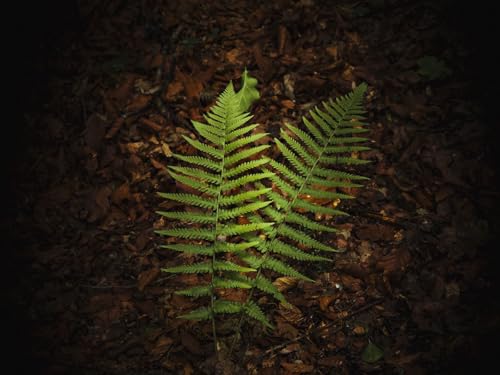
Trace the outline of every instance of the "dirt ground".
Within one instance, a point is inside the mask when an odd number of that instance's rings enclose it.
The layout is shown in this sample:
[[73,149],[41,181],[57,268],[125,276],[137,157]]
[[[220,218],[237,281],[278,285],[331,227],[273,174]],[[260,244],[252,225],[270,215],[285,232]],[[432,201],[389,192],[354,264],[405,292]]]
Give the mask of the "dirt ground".
[[165,167],[174,163],[172,152],[184,153],[188,149],[181,136],[194,134],[190,119],[199,120],[229,80],[237,81],[245,67],[258,79],[261,98],[252,111],[264,131],[276,136],[285,121],[297,122],[313,106],[330,97],[348,92],[354,83],[366,82],[370,86],[366,104],[374,148],[361,156],[374,161],[359,171],[372,177],[367,186],[356,191],[357,199],[339,205],[352,216],[336,223],[343,235],[330,239],[348,251],[337,255],[332,265],[301,265],[317,283],[281,282],[293,309],[288,310],[269,302],[264,309],[277,328],[266,332],[257,326],[244,325],[237,363],[221,369],[230,374],[464,374],[483,370],[497,360],[500,319],[500,295],[498,287],[498,172],[495,161],[499,131],[496,110],[498,66],[493,58],[495,25],[490,9],[471,3],[380,0],[214,1],[91,0],[54,2],[49,5],[20,4],[15,14],[20,26],[7,31],[13,38],[5,52],[9,66],[5,90],[15,102],[5,109],[14,116],[3,123],[2,169],[5,206],[2,213],[4,265],[3,274],[4,354],[19,374],[214,374],[211,336],[207,325],[175,319],[180,311],[196,303],[174,293],[181,281],[159,270],[174,263],[176,255],[158,247],[165,240],[153,234],[164,222],[154,213],[163,202],[154,193],[177,189]]

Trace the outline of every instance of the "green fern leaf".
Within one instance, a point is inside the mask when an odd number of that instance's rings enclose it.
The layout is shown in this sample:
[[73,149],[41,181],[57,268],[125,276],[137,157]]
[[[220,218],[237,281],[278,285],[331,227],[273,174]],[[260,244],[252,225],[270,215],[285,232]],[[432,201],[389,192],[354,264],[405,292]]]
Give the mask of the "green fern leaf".
[[289,212],[284,218],[285,222],[297,224],[305,228],[307,228],[313,231],[318,232],[322,231],[334,233],[339,232],[335,228],[321,224],[308,218],[307,216],[293,212]]
[[204,197],[197,196],[192,194],[176,193],[157,193],[160,197],[171,200],[190,205],[207,209],[215,209],[217,204],[216,200],[214,198]]
[[205,285],[207,286],[198,286],[187,289],[176,291],[175,294],[187,296],[192,297],[196,297],[194,298],[205,296],[209,296],[212,294],[212,290],[210,285]]
[[213,246],[208,246],[188,244],[173,244],[169,245],[162,245],[159,247],[163,248],[180,252],[183,252],[188,254],[212,256],[215,250]]
[[211,240],[215,239],[215,233],[216,233],[214,229],[192,228],[177,228],[179,229],[174,229],[158,230],[154,232],[158,234],[164,236],[168,236],[181,238],[188,239]]
[[226,196],[221,197],[219,203],[222,206],[226,206],[236,204],[240,204],[245,201],[254,199],[266,193],[272,189],[270,188],[264,188],[262,189],[249,191],[242,193],[234,195]]
[[162,268],[163,273],[164,272],[171,273],[184,273],[188,274],[201,273],[212,273],[213,271],[211,262],[203,262],[199,263],[194,263],[194,264],[175,266],[177,267]]
[[184,135],[182,135],[185,141],[186,141],[192,146],[196,149],[200,151],[210,155],[218,159],[222,159],[224,155],[223,155],[222,151],[217,149],[213,147],[202,143],[196,140],[194,140]]
[[210,309],[206,308],[207,307],[203,307],[198,309],[197,309],[190,312],[186,314],[181,315],[178,317],[184,319],[189,320],[196,320],[198,321],[212,319],[213,315]]
[[157,211],[156,213],[164,217],[170,218],[172,219],[183,220],[187,222],[192,222],[208,224],[209,223],[215,223],[215,217],[212,215],[200,214],[196,214],[189,212],[178,212],[168,211],[170,212],[162,211]]
[[246,112],[250,108],[252,104],[260,98],[260,94],[256,88],[257,80],[249,75],[247,70],[245,69],[242,76],[241,89],[236,95],[236,99],[238,107],[241,112]]
[[248,303],[243,307],[245,314],[252,318],[256,320],[265,326],[271,329],[274,329],[274,327],[269,321],[259,306],[252,301]]
[[213,307],[213,311],[218,314],[234,314],[239,313],[242,309],[242,304],[238,302],[223,300],[216,300]]
[[283,236],[283,237],[291,239],[296,241],[311,248],[326,251],[332,252],[336,252],[338,250],[325,245],[309,236],[305,233],[300,230],[291,227],[285,224],[281,224],[277,229],[277,233]]
[[257,168],[264,165],[270,161],[268,158],[262,157],[262,158],[242,163],[237,166],[237,167],[226,169],[225,177],[230,178],[247,171],[251,169]]
[[178,159],[189,163],[205,167],[205,168],[217,171],[220,171],[222,167],[221,165],[213,160],[204,157],[196,156],[186,156],[173,153],[173,156]]
[[245,233],[251,232],[264,229],[272,226],[274,224],[272,223],[254,223],[250,224],[233,224],[227,225],[219,232],[223,235],[239,235]]
[[270,246],[270,250],[274,253],[278,254],[300,261],[324,261],[331,262],[331,259],[304,252],[295,247],[275,239]]
[[259,201],[251,203],[231,209],[227,210],[219,210],[219,217],[221,220],[225,220],[237,217],[243,215],[247,213],[256,211],[269,205],[272,201]]
[[206,172],[198,168],[181,167],[177,166],[169,166],[169,168],[177,172],[183,173],[184,174],[188,176],[194,177],[198,179],[205,180],[211,183],[217,183],[220,177],[219,176],[212,173]]

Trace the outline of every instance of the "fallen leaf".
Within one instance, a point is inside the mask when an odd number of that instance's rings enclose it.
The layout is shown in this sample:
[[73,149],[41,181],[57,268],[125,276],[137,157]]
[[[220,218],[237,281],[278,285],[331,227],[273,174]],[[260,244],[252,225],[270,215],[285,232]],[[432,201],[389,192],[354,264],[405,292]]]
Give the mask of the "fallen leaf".
[[295,363],[281,362],[281,366],[286,370],[292,373],[309,373],[313,371],[315,366],[302,363]]
[[187,332],[183,332],[181,336],[181,342],[184,347],[190,352],[198,355],[203,353],[204,352],[199,342],[194,336]]
[[232,64],[233,64],[237,63],[240,55],[241,55],[241,51],[237,48],[235,48],[227,52],[225,56],[227,61]]
[[319,305],[321,310],[323,311],[327,311],[329,306],[337,297],[333,295],[325,295],[320,297],[319,298]]
[[156,267],[155,267],[148,270],[141,272],[138,277],[138,287],[139,291],[143,291],[145,287],[155,280],[158,276],[160,273],[160,269]]
[[151,354],[157,359],[161,358],[169,349],[173,343],[173,339],[169,337],[163,335],[158,338],[158,339],[155,344],[154,348],[151,350]]
[[183,83],[180,81],[175,81],[173,82],[172,82],[168,85],[167,90],[165,94],[165,98],[167,101],[171,101],[176,98],[183,89],[184,87]]
[[150,95],[138,95],[129,102],[126,107],[125,110],[126,113],[133,113],[138,112],[142,110],[148,106],[152,98]]
[[106,123],[105,118],[98,114],[94,113],[88,119],[86,123],[86,128],[85,139],[87,146],[95,151],[99,150],[105,135],[106,129]]
[[114,204],[119,205],[125,200],[129,200],[130,198],[130,192],[129,185],[126,181],[116,189],[115,189],[111,195],[111,200]]
[[381,359],[382,358],[384,354],[382,349],[377,346],[370,341],[369,341],[363,352],[361,357],[363,361],[364,361],[368,363],[374,363]]
[[284,292],[294,287],[298,283],[298,279],[293,277],[283,276],[285,277],[280,277],[276,279],[273,283],[277,288],[280,292]]

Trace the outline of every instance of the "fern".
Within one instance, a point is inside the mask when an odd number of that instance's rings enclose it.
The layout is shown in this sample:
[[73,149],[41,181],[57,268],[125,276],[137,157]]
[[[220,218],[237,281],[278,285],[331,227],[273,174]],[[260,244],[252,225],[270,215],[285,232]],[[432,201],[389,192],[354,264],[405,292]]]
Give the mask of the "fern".
[[[285,306],[288,302],[269,277],[269,272],[310,281],[314,281],[295,269],[291,262],[331,262],[330,253],[340,251],[315,238],[315,234],[320,232],[335,233],[336,229],[313,220],[310,214],[324,214],[343,217],[348,214],[324,203],[355,198],[338,189],[360,187],[367,178],[350,172],[346,167],[364,164],[365,160],[358,159],[354,154],[370,149],[362,144],[368,140],[360,135],[366,132],[362,102],[367,85],[361,85],[345,96],[322,103],[322,107],[310,111],[310,118],[303,117],[303,128],[287,123],[275,143],[282,155],[282,162],[259,155],[270,146],[254,144],[267,134],[254,132],[257,124],[247,124],[252,117],[247,111],[259,95],[255,87],[257,83],[245,70],[240,91],[236,92],[231,82],[204,118],[206,123],[192,121],[200,139],[183,138],[201,154],[195,156],[173,155],[188,165],[170,166],[169,171],[171,177],[199,193],[159,193],[160,197],[193,207],[188,211],[157,211],[164,218],[180,221],[180,225],[156,231],[161,235],[186,240],[182,243],[162,245],[165,249],[194,256],[194,263],[164,268],[163,272],[208,274],[206,283],[175,292],[193,298],[206,298],[210,301],[206,305],[180,316],[186,319],[211,321],[214,341],[217,350],[216,316],[223,314],[241,314],[237,330],[238,335],[244,318],[249,317],[268,327],[272,325],[253,297],[256,290],[270,295]],[[247,298],[243,303],[225,299],[218,289],[241,289],[247,291]],[[237,222],[242,217],[249,221]]]
[[[244,252],[240,256],[249,266],[257,270],[257,276],[252,282],[252,286],[244,307],[253,304],[253,293],[255,288],[270,294],[281,302],[285,301],[283,295],[275,290],[267,289],[271,282],[263,273],[264,268],[285,276],[290,276],[309,281],[311,280],[286,263],[285,259],[292,259],[296,261],[330,261],[326,257],[301,250],[305,248],[323,252],[337,252],[338,250],[315,239],[307,232],[336,232],[333,228],[317,223],[308,217],[306,213],[318,213],[336,216],[347,215],[345,212],[318,204],[309,198],[332,201],[338,199],[352,199],[353,197],[335,190],[338,187],[356,187],[361,185],[351,182],[367,180],[366,178],[337,169],[337,166],[362,164],[367,162],[344,154],[367,150],[368,147],[356,145],[368,139],[351,135],[367,131],[364,129],[362,99],[367,86],[363,84],[350,93],[333,101],[323,103],[323,109],[315,108],[309,112],[312,120],[303,119],[307,132],[289,124],[281,132],[282,141],[276,138],[275,142],[284,157],[284,162],[270,161],[269,165],[275,173],[269,178],[278,191],[270,190],[265,193],[274,205],[264,207],[261,211],[276,224],[266,232],[266,239],[257,246],[260,255],[250,255]],[[255,223],[263,222],[262,215],[254,215],[251,219]],[[262,183],[256,183],[259,188],[266,188]],[[238,324],[238,332],[243,320],[243,316]]]
[[[189,240],[199,240],[201,244],[176,244],[163,246],[163,248],[196,256],[198,260],[192,264],[183,264],[163,269],[164,273],[184,273],[208,274],[210,281],[205,284],[176,292],[191,297],[209,297],[209,305],[182,315],[186,319],[208,319],[212,321],[214,341],[217,349],[215,317],[220,314],[232,314],[242,312],[266,325],[271,325],[256,305],[249,303],[244,306],[232,301],[227,301],[217,295],[217,288],[235,288],[250,289],[252,284],[249,278],[240,277],[256,269],[229,261],[226,257],[228,253],[240,252],[258,244],[257,241],[241,241],[242,234],[268,228],[274,224],[265,222],[245,224],[238,224],[235,220],[240,216],[263,208],[272,202],[254,200],[265,193],[270,189],[250,189],[249,183],[273,176],[271,172],[255,173],[254,170],[266,164],[270,159],[247,160],[270,146],[266,145],[251,147],[247,147],[267,134],[263,133],[246,136],[258,125],[248,125],[251,115],[246,112],[259,95],[255,87],[257,82],[245,71],[242,80],[242,89],[236,93],[231,82],[219,97],[214,107],[204,116],[206,123],[193,121],[193,125],[199,135],[198,141],[184,136],[185,141],[203,156],[190,156],[174,155],[189,166],[170,166],[169,171],[172,178],[199,192],[199,195],[182,193],[159,193],[160,197],[192,206],[203,211],[177,211],[171,212],[159,211],[158,214],[166,218],[181,221],[181,227],[157,230],[159,235]],[[236,194],[236,189],[243,191]]]

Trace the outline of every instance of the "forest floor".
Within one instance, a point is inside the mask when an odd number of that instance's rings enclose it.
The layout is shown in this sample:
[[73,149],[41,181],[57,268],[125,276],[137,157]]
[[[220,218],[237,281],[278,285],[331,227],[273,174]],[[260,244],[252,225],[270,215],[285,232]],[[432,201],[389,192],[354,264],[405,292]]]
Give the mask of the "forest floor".
[[361,156],[374,161],[361,171],[373,179],[356,193],[357,199],[339,205],[352,215],[338,224],[343,234],[329,240],[346,250],[329,266],[308,265],[304,272],[315,277],[316,283],[299,283],[283,278],[277,280],[294,307],[290,311],[268,301],[263,307],[277,329],[264,332],[258,327],[244,326],[239,365],[225,373],[259,374],[460,374],[493,362],[500,320],[500,295],[494,282],[494,237],[500,225],[495,213],[499,196],[494,141],[498,131],[488,126],[489,91],[479,93],[478,81],[488,74],[476,60],[482,56],[446,3],[383,0],[377,1],[148,1],[89,1],[67,14],[64,25],[59,20],[23,66],[26,76],[20,108],[25,126],[16,131],[18,145],[17,162],[10,165],[7,199],[15,205],[3,227],[15,237],[14,253],[6,256],[5,286],[8,337],[19,368],[34,370],[33,374],[213,374],[212,340],[206,325],[175,319],[179,312],[196,304],[190,299],[173,294],[180,281],[159,269],[173,264],[177,255],[158,247],[164,240],[153,233],[165,223],[155,212],[163,204],[155,192],[177,189],[165,168],[173,163],[172,152],[189,152],[181,136],[194,134],[189,119],[199,120],[230,80],[237,82],[245,67],[258,79],[261,98],[251,111],[263,130],[275,136],[286,121],[296,122],[322,100],[348,92],[356,84],[368,82],[367,110],[373,149]]

